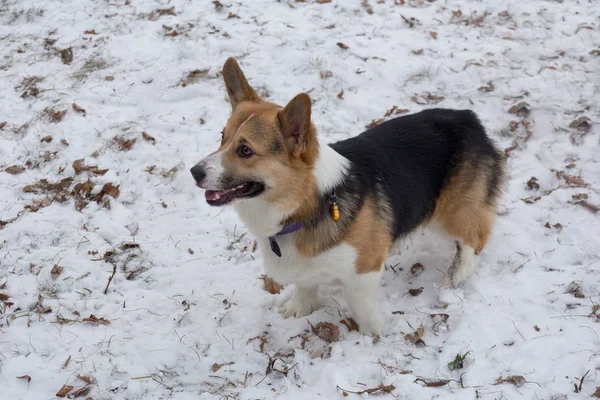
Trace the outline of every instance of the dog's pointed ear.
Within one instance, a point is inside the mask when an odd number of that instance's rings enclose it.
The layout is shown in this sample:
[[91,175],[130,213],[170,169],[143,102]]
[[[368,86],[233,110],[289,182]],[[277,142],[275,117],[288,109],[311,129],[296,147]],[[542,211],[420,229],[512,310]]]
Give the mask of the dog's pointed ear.
[[259,101],[260,98],[254,89],[250,86],[238,64],[234,58],[228,58],[225,63],[223,69],[223,76],[224,80],[231,104],[233,109],[241,102],[246,101]]
[[311,100],[309,94],[301,93],[293,98],[284,109],[278,112],[278,118],[281,130],[285,140],[288,151],[296,157],[303,153],[308,147],[309,142],[313,133],[311,129]]

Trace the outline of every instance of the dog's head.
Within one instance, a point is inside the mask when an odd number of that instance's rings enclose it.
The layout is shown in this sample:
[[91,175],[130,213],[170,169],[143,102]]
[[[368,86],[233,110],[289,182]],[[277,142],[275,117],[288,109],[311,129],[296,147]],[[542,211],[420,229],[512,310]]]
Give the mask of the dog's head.
[[284,107],[264,101],[249,84],[234,58],[229,58],[224,65],[223,75],[232,108],[232,113],[223,130],[220,147],[202,160],[190,170],[198,187],[206,189],[205,196],[208,205],[217,206],[259,197],[270,203],[277,205],[282,212],[291,212],[301,198],[306,196],[315,185],[312,171],[318,151],[318,145],[314,128],[311,123],[311,98],[306,94],[300,94],[295,97]]

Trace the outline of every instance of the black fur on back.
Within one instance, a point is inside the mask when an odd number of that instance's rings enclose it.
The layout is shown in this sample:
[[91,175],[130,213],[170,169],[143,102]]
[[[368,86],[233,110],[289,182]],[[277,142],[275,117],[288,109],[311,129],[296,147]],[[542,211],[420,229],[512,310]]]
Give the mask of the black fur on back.
[[[352,163],[346,182],[335,189],[342,215],[354,215],[368,195],[378,201],[388,201],[394,218],[393,235],[395,239],[410,232],[432,215],[440,192],[459,168],[468,163],[470,170],[484,173],[478,175],[488,177],[487,203],[494,205],[502,190],[504,169],[504,156],[496,149],[476,115],[470,110],[429,109],[415,114],[395,118],[370,129],[357,136],[329,145]],[[378,199],[383,191],[387,199]],[[325,216],[316,216],[314,223]],[[328,201],[328,195],[322,201]]]

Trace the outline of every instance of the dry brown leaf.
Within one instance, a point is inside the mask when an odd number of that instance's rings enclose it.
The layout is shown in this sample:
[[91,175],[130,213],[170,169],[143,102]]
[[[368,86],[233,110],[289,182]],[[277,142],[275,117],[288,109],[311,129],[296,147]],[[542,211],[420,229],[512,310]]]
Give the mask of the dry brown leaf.
[[48,135],[49,136],[45,136],[39,140],[41,141],[39,142],[44,142],[48,143],[52,142],[53,138],[52,136]]
[[[479,87],[478,90],[482,92],[491,92],[495,90],[495,87],[492,81],[488,81],[486,85],[484,86]],[[513,130],[512,130],[510,131],[515,131]]]
[[55,264],[51,270],[51,276],[53,280],[56,280],[58,277],[62,272],[64,268],[60,266],[57,264]]
[[142,131],[142,135],[143,139],[152,143],[153,144],[157,143],[156,142],[155,138],[147,133],[146,131]]
[[440,387],[444,386],[448,384],[450,380],[440,379],[432,379],[418,378],[413,382],[421,382],[427,387]]
[[416,329],[414,333],[408,334],[407,334],[403,337],[409,342],[416,345],[423,344],[422,338],[424,335],[424,328],[420,327]]
[[348,331],[359,331],[359,329],[358,325],[354,319],[350,318],[346,319],[344,319],[340,321],[340,323],[347,327]]
[[417,296],[424,292],[424,288],[422,287],[418,288],[413,288],[408,290],[409,294],[413,296]]
[[565,180],[565,181],[569,187],[587,187],[589,186],[580,176],[576,176],[568,175],[563,171],[557,171],[556,174],[557,178],[561,178]]
[[393,311],[392,314],[397,315],[403,315],[406,313],[403,311],[399,311],[400,310],[396,311]]
[[[58,123],[62,121],[62,120],[66,114],[67,110],[60,110],[58,111],[51,108],[47,108],[43,111],[49,116],[50,122],[54,123]],[[47,136],[45,137],[49,137],[51,136]]]
[[438,313],[436,314],[430,314],[430,316],[432,319],[436,319],[438,317],[440,318],[442,322],[447,322],[448,318],[449,320],[449,315],[445,313]]
[[175,16],[176,14],[174,10],[174,5],[173,7],[162,9],[157,9],[153,11],[149,14],[149,20],[154,21],[155,21],[164,15],[171,15]]
[[233,362],[228,362],[230,363],[226,363],[220,364],[216,363],[212,364],[211,369],[212,372],[216,372],[224,366],[232,365],[235,363]]
[[279,294],[283,288],[284,286],[278,283],[272,279],[265,275],[261,275],[261,277],[260,277],[263,281],[265,290],[272,294]]
[[199,83],[202,79],[208,75],[209,70],[207,69],[195,69],[197,70],[190,71],[185,77],[181,79],[178,85],[182,87],[186,87],[188,85]]
[[89,393],[92,387],[91,385],[86,385],[77,390],[73,392],[69,395],[70,398],[74,398],[83,396]]
[[338,100],[339,99],[343,99],[344,92],[343,88],[337,95]]
[[81,113],[85,116],[86,114],[86,110],[81,107],[75,103],[72,103],[72,107],[74,111]]
[[599,211],[600,211],[600,206],[595,205],[588,202],[584,200],[580,200],[573,203],[576,204],[583,206],[589,210],[595,213]]
[[70,145],[68,141],[67,140],[63,138],[62,140],[61,138],[61,143],[67,146],[68,146]]
[[532,197],[525,198],[521,198],[521,200],[525,202],[527,204],[532,204],[536,202],[542,198],[539,196],[530,196]]
[[18,376],[17,379],[27,380],[28,383],[30,383],[32,378],[28,375],[24,375],[22,376]]
[[9,299],[9,296],[3,293],[0,293],[0,301],[5,301]]
[[596,387],[596,389],[592,396],[596,398],[600,398],[600,387]]
[[360,391],[356,392],[348,390],[343,389],[338,386],[337,388],[342,391],[342,395],[347,398],[348,393],[356,394],[360,395],[367,394],[371,394],[380,392],[385,393],[391,393],[394,389],[395,391],[395,386],[393,385],[381,385],[379,386],[374,388],[370,388]]
[[429,32],[430,36],[434,39],[437,39],[438,34],[436,33],[438,32],[432,31]]
[[346,50],[347,49],[350,47],[345,44],[341,42],[337,42],[336,45],[342,49]]
[[60,56],[62,60],[62,63],[68,65],[73,61],[73,51],[71,47],[70,47],[60,51]]
[[84,376],[78,375],[77,378],[81,380],[82,380],[88,384],[91,384],[93,379],[88,376]]
[[114,76],[105,76],[105,80],[108,81],[114,81]]
[[82,319],[82,322],[89,322],[94,324],[95,323],[105,325],[109,325],[110,323],[110,321],[105,319],[106,318],[99,318],[94,315],[95,314],[90,314],[90,316]]
[[25,168],[21,166],[15,165],[8,167],[5,170],[5,172],[9,173],[14,175],[19,174],[25,171]]
[[564,293],[573,294],[574,297],[579,298],[585,298],[585,296],[582,291],[581,287],[577,282],[573,281],[569,285]]
[[56,394],[57,397],[66,397],[66,395],[75,387],[68,385],[63,385],[62,387]]
[[419,276],[424,270],[424,266],[420,263],[416,263],[411,267],[410,272],[410,274],[414,277]]
[[527,186],[528,190],[538,190],[540,187],[538,183],[538,178],[534,177],[531,177],[527,182]]
[[224,5],[218,0],[215,0],[212,2],[215,7],[216,10],[218,10],[222,9]]
[[7,121],[2,121],[4,122],[0,122],[0,130],[2,129],[7,125]]
[[420,96],[415,95],[411,97],[411,100],[416,103],[422,105],[437,104],[445,99],[445,97],[443,96],[438,96],[433,94],[429,92],[426,92]]
[[581,132],[588,133],[591,128],[591,121],[588,117],[584,116],[583,116],[576,119],[570,123],[569,127],[575,129],[576,129]]
[[323,340],[330,343],[334,342],[339,340],[339,328],[335,325],[331,323],[327,322],[320,322],[315,326],[311,326],[312,332],[317,336]]
[[319,4],[326,4],[331,3],[332,0],[316,0],[316,3]]
[[519,387],[526,383],[526,379],[522,376],[518,376],[514,375],[516,376],[510,376],[506,378],[499,377],[496,381],[495,383],[496,385],[504,383],[509,383]]
[[90,34],[95,35],[97,34],[95,30],[93,29],[89,29],[91,30],[86,30],[85,29],[84,34]]
[[519,102],[519,103],[511,107],[508,112],[519,116],[522,117],[526,117],[530,114],[531,110],[531,106],[528,103],[524,102]]
[[381,119],[373,120],[367,125],[365,127],[369,129],[374,127],[380,124],[386,120],[383,118],[379,118]]

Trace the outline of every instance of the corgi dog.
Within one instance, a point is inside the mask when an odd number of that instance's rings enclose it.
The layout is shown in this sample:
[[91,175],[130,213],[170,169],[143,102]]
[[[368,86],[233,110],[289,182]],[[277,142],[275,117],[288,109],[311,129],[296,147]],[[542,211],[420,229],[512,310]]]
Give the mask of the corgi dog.
[[223,75],[232,110],[222,134],[220,147],[192,167],[191,172],[197,186],[205,190],[205,199],[211,207],[232,204],[248,229],[257,239],[267,275],[281,284],[295,284],[295,292],[280,308],[284,317],[304,317],[318,307],[318,287],[324,284],[342,284],[345,289],[345,297],[361,334],[376,336],[384,323],[379,308],[380,283],[384,263],[393,244],[419,227],[435,222],[456,240],[456,254],[443,283],[454,288],[474,272],[479,254],[485,246],[493,226],[505,179],[505,158],[486,134],[484,128],[474,113],[468,110],[430,109],[384,122],[354,137],[328,145],[319,142],[311,117],[311,100],[308,94],[298,94],[285,107],[263,100],[249,84],[237,62],[231,57],[224,64]]

